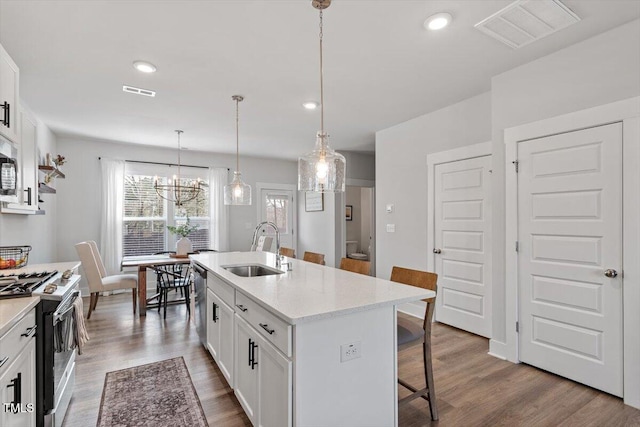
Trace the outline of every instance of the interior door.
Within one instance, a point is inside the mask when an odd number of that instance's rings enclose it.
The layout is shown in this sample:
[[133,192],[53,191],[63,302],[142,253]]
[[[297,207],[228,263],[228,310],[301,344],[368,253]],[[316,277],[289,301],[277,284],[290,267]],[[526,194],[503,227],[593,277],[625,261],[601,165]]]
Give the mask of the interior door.
[[622,350],[622,284],[620,275],[622,255],[622,123],[612,124],[518,143],[518,218],[519,336],[520,360],[571,379],[618,396],[623,393]]
[[[269,221],[275,223],[278,227],[280,235],[280,245],[286,247],[296,249],[295,229],[296,225],[296,213],[294,200],[295,186],[274,185],[269,187],[259,187],[259,195],[260,221]],[[275,253],[275,233],[271,227],[262,227],[260,233],[274,237],[273,241],[272,249]]]
[[491,161],[490,155],[435,165],[434,195],[435,207],[435,228],[434,237],[435,269],[438,276],[438,288],[435,313],[436,320],[479,335],[490,337],[491,333],[491,185],[490,179]]

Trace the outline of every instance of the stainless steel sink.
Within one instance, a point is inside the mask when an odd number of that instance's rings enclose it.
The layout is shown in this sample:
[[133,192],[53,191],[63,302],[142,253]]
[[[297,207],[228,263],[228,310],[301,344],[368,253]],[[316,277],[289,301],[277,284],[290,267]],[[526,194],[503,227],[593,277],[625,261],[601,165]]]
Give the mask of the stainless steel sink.
[[265,276],[285,273],[281,270],[275,269],[262,265],[256,264],[251,265],[239,265],[223,266],[221,267],[238,276],[245,277],[252,277]]

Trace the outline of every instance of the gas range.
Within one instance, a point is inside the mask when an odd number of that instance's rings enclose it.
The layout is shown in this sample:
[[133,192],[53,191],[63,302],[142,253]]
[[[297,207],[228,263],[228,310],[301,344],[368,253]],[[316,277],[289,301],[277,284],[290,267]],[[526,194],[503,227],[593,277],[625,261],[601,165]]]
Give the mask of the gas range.
[[34,293],[41,294],[43,289],[39,288],[59,273],[56,271],[44,272],[34,272],[28,273],[0,275],[0,299],[4,299],[22,297],[29,297]]

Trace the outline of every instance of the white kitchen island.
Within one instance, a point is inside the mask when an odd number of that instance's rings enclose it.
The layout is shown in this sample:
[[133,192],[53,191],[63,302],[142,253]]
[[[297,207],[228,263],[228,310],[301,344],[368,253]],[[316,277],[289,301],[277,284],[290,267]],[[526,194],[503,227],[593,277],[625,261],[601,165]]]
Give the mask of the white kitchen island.
[[292,266],[292,271],[257,277],[241,277],[223,267],[252,264],[266,266],[275,270],[276,255],[265,252],[230,253],[208,253],[191,256],[193,261],[207,270],[207,346],[253,424],[262,427],[301,426],[397,426],[396,306],[400,304],[436,296],[430,291],[303,261],[285,258]]

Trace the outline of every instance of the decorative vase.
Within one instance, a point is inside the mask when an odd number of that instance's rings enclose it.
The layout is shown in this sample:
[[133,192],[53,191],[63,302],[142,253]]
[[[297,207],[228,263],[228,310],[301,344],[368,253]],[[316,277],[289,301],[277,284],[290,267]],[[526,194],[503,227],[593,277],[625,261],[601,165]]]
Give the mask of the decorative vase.
[[176,254],[179,255],[186,255],[191,252],[192,252],[192,243],[187,237],[183,237],[177,241],[176,246]]

